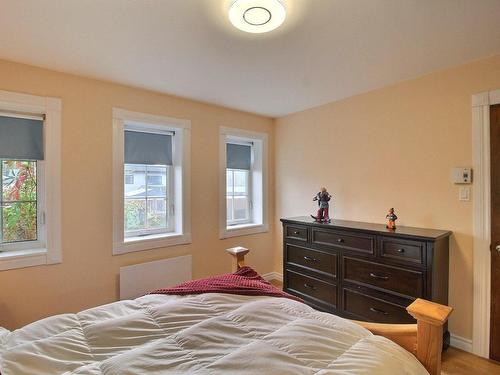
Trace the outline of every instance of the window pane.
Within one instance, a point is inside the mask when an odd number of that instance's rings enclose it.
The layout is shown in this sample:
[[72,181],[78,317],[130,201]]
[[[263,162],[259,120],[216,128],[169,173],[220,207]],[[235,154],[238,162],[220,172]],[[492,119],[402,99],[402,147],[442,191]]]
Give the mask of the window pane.
[[3,242],[10,242],[29,241],[37,239],[37,207],[36,202],[23,203],[19,202],[13,203],[4,203],[2,207],[2,234]]
[[167,204],[166,199],[158,198],[154,198],[152,199],[148,199],[148,229],[159,229],[167,227]]
[[234,220],[244,220],[249,218],[249,204],[248,197],[240,196],[235,196],[234,199]]
[[146,228],[146,199],[125,199],[125,205],[124,203],[125,211],[124,215],[125,217],[125,232],[144,229]]
[[158,175],[148,175],[148,184],[151,185],[162,185],[162,176]]
[[235,170],[234,173],[234,194],[237,195],[248,195],[248,171],[240,170]]
[[133,183],[129,184],[125,181],[125,190],[124,190],[126,198],[146,198],[146,166],[144,165],[125,164],[125,176],[129,175],[133,177]]
[[160,197],[165,198],[167,189],[167,166],[147,166],[147,183],[148,187],[147,196],[150,197]]
[[233,197],[231,196],[227,196],[227,205],[226,203],[227,209],[227,219],[228,221],[232,221],[233,219]]
[[125,184],[134,184],[134,175],[132,174],[127,174],[129,175],[125,175]]
[[125,176],[129,176],[133,176],[133,182],[130,178],[125,177],[125,232],[138,231],[143,231],[139,234],[144,235],[149,231],[166,230],[169,224],[168,211],[168,199],[167,194],[169,166],[143,165],[125,164]]
[[229,169],[227,169],[226,172],[226,189],[227,195],[232,195],[233,191],[233,170]]
[[3,160],[2,163],[2,199],[5,201],[36,201],[37,186],[36,185],[36,161]]

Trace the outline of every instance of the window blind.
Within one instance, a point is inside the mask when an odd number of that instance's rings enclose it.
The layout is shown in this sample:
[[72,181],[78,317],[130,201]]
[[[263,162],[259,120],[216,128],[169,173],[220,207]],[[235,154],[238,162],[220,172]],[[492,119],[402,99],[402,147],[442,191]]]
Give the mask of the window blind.
[[228,169],[236,169],[251,170],[251,146],[249,145],[236,144],[230,143],[226,143],[226,156],[227,160],[226,164]]
[[5,116],[0,114],[0,158],[9,159],[32,160],[44,160],[43,137],[43,119],[31,119]]
[[159,134],[135,131],[125,131],[125,164],[168,165],[172,165],[172,135],[166,134]]

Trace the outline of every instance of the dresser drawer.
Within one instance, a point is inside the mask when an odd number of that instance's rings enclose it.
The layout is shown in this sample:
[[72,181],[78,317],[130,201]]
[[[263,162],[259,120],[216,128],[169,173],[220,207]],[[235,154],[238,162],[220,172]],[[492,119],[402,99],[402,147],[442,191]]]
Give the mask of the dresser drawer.
[[360,260],[348,257],[344,257],[344,280],[351,282],[372,286],[399,293],[407,296],[416,297],[423,297],[423,282],[424,284],[423,272],[404,269],[399,267],[388,266],[372,262]]
[[287,239],[291,239],[304,241],[306,242],[308,238],[308,228],[304,226],[294,225],[286,225],[284,228],[284,232],[286,240]]
[[303,275],[294,271],[286,270],[285,273],[287,290],[297,293],[300,297],[312,299],[325,303],[330,306],[336,306],[337,293],[336,291],[337,287],[334,285],[309,276]]
[[344,309],[347,313],[352,314],[364,320],[382,323],[415,323],[415,321],[407,312],[404,306],[397,305],[359,292],[347,289],[343,289],[344,303]]
[[285,260],[287,264],[295,265],[297,266],[306,268],[329,276],[335,278],[337,273],[337,257],[335,254],[331,254],[298,246],[290,244],[286,244],[286,249]]
[[425,242],[416,241],[385,237],[381,237],[380,242],[380,255],[381,257],[405,263],[420,264],[424,264],[424,258]]
[[333,247],[340,247],[344,249],[359,252],[370,254],[374,254],[374,250],[375,236],[350,232],[317,229],[317,228],[312,227],[312,244]]

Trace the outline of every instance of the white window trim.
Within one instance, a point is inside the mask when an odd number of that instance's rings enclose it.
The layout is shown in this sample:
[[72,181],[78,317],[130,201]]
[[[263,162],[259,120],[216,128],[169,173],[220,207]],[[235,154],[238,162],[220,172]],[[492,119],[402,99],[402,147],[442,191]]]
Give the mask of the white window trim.
[[[269,229],[268,190],[268,134],[226,127],[221,126],[219,132],[219,236],[221,239],[267,232]],[[254,175],[251,179],[252,183],[252,208],[253,222],[227,227],[227,220],[226,193],[226,169],[227,165],[226,156],[226,143],[228,138],[240,139],[245,142],[254,142],[254,155],[252,169]]]
[[[130,111],[118,108],[113,108],[113,235],[113,255],[118,255],[126,253],[191,243],[191,205],[190,201],[191,191],[191,180],[190,171],[191,161],[190,157],[191,153],[190,145],[191,131],[191,122],[187,120]],[[149,130],[156,128],[163,131],[168,130],[176,132],[173,138],[173,161],[175,184],[175,221],[176,229],[172,232],[136,238],[130,237],[125,240],[124,233],[124,137],[125,121],[128,129],[132,125],[138,129]],[[180,148],[182,153],[174,152]]]
[[0,110],[41,115],[45,115],[44,128],[44,160],[38,163],[43,171],[43,180],[44,188],[39,190],[43,193],[37,199],[43,202],[45,207],[44,224],[44,232],[39,234],[44,241],[44,246],[40,248],[40,241],[34,241],[35,248],[26,248],[22,250],[7,251],[0,253],[0,271],[18,268],[61,263],[62,259],[61,234],[61,179],[60,175],[61,165],[61,117],[62,103],[61,99],[23,94],[5,91],[0,91]]

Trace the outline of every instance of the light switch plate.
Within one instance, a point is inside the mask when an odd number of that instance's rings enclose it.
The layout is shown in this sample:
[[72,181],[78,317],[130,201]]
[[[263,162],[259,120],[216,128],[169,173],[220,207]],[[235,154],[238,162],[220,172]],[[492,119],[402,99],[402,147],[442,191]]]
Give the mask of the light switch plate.
[[459,200],[462,201],[469,201],[470,199],[470,188],[468,187],[460,187],[459,192]]
[[453,183],[458,184],[470,184],[472,181],[472,170],[471,168],[463,167],[457,167],[452,169],[452,179]]

